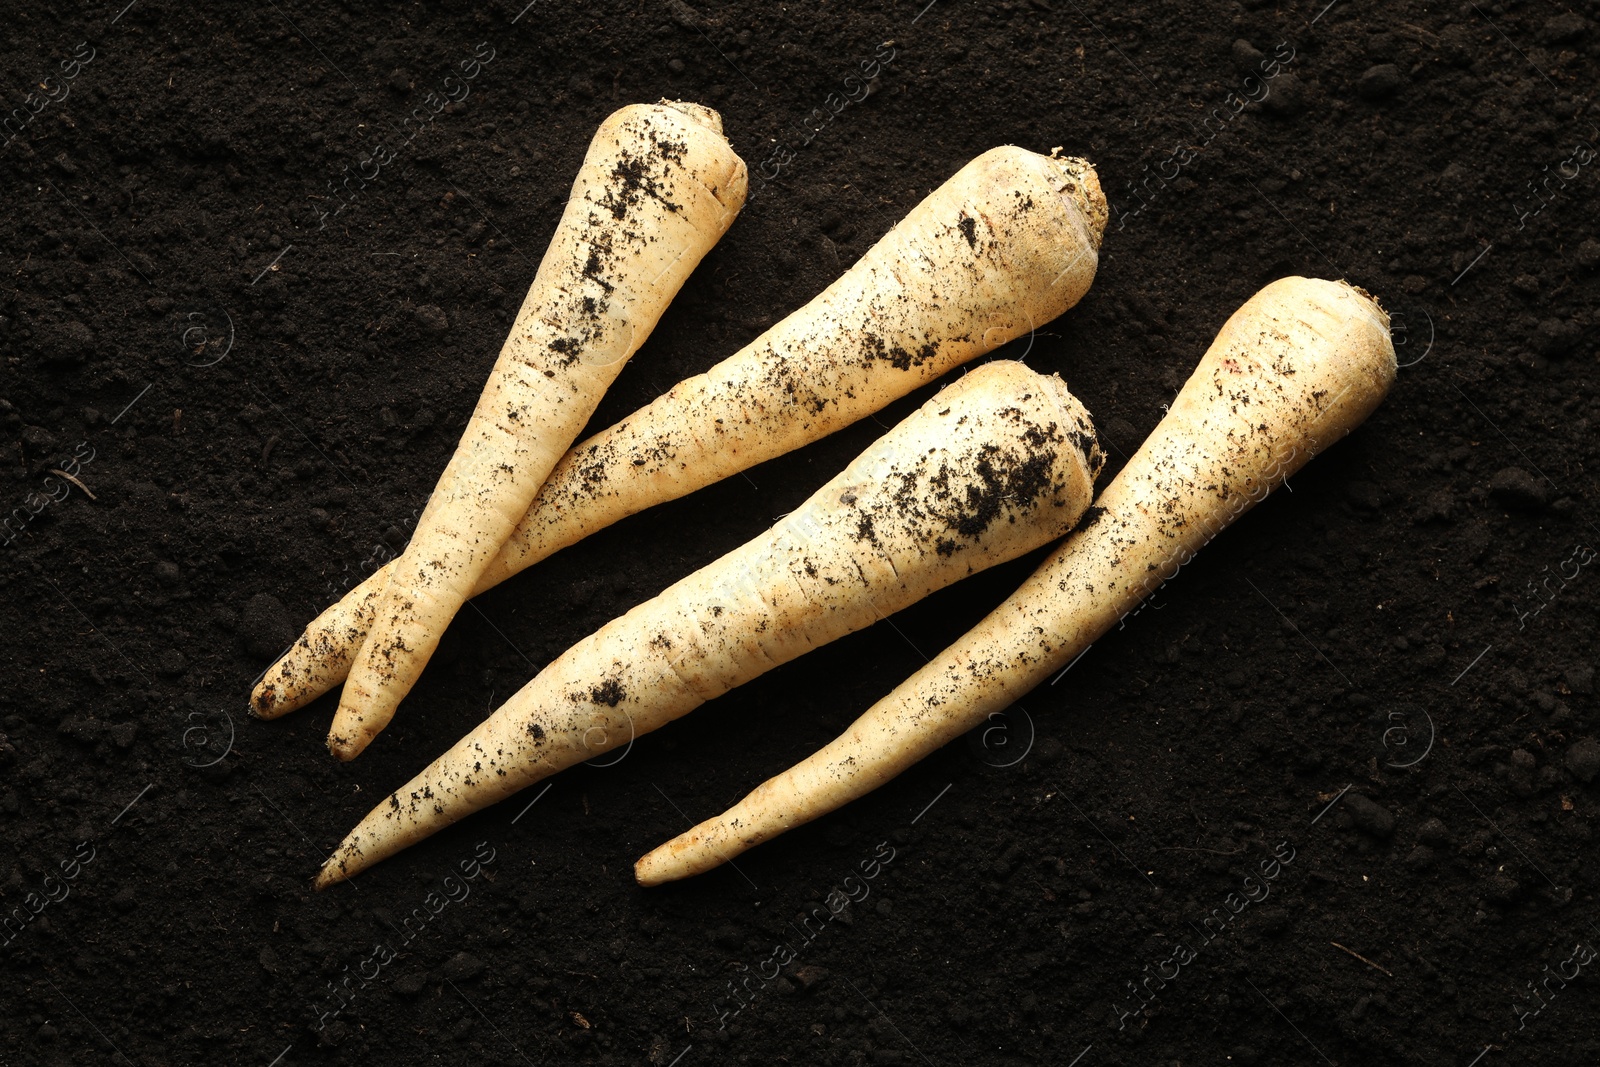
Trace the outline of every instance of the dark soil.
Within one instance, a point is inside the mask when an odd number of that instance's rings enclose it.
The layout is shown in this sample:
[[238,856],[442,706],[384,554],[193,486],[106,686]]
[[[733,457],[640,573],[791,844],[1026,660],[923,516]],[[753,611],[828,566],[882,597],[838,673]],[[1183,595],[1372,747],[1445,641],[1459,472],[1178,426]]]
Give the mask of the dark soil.
[[[1594,687],[1600,449],[1596,449],[1597,133],[1589,105],[1600,49],[1593,5],[1507,3],[938,3],[608,5],[234,4],[9,4],[0,25],[9,144],[0,153],[0,489],[14,521],[0,567],[5,641],[0,704],[0,904],[0,1064],[608,1063],[1487,1064],[1595,1063],[1600,722]],[[358,762],[338,765],[322,747],[333,700],[269,724],[242,714],[251,681],[316,611],[398,549],[452,449],[555,224],[592,130],[616,106],[666,95],[716,106],[759,189],[596,413],[603,426],[721,358],[819,291],[917,201],[977,153],[1005,141],[1094,159],[1113,209],[1097,283],[1078,308],[1003,352],[1064,375],[1094,415],[1114,473],[1150,429],[1226,316],[1266,281],[1290,273],[1350,278],[1395,311],[1402,375],[1372,420],[1214,543],[1144,610],[992,728],[948,748],[866,799],[694,881],[644,892],[631,879],[632,860],[813,750],[1016,587],[1038,556],[984,574],[751,684],[614,756],[462,823],[332,892],[312,894],[312,872],[354,822],[574,640],[770,525],[929,394],[927,389],[836,437],[602,532],[464,610],[396,722]],[[870,96],[819,125],[874,55],[881,68]],[[825,903],[853,872],[859,901],[835,916]]]

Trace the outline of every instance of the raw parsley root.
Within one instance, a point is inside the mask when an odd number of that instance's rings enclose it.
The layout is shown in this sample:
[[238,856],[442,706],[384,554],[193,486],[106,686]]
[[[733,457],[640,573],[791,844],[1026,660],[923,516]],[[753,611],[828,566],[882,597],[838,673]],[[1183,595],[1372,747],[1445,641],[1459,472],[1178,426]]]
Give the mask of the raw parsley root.
[[[627,106],[610,116],[595,134],[554,236],[467,427],[419,520],[408,548],[388,569],[372,604],[370,629],[356,647],[327,744],[339,759],[353,759],[384,728],[419,676],[448,624],[471,593],[563,453],[569,448],[627,359],[640,347],[693,268],[726,231],[746,195],[746,167],[722,135],[720,116],[699,104],[665,103]],[[270,709],[277,695],[278,676],[269,671],[255,695],[255,706]]]

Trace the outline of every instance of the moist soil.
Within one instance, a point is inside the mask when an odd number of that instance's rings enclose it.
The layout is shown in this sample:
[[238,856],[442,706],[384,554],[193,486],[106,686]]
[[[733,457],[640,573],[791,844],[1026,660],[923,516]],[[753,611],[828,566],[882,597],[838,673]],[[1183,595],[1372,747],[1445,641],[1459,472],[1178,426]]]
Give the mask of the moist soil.
[[[1593,636],[1597,613],[1596,132],[1590,104],[1600,40],[1589,5],[1277,3],[722,4],[201,4],[12,5],[1,26],[7,143],[0,155],[0,482],[12,520],[2,558],[0,1063],[10,1064],[612,1063],[1470,1064],[1594,1062],[1600,772]],[[818,292],[960,165],[1000,142],[1093,159],[1112,207],[1096,284],[1078,307],[1000,352],[1064,376],[1095,417],[1112,477],[1150,430],[1226,317],[1260,286],[1286,273],[1350,278],[1393,312],[1400,378],[1372,419],[1217,539],[1142,610],[1011,712],[853,805],[684,884],[641,890],[631,862],[818,747],[1007,595],[1043,553],[992,570],[716,700],[686,719],[453,827],[330,892],[311,892],[311,874],[356,820],[578,638],[766,528],[932,393],[930,386],[834,437],[614,526],[483,596],[461,614],[391,729],[348,766],[323,749],[333,699],[269,724],[244,715],[251,682],[316,612],[400,548],[458,438],[557,220],[592,131],[617,106],[669,96],[713,105],[752,172],[753,197],[599,406],[600,428],[724,357]]]

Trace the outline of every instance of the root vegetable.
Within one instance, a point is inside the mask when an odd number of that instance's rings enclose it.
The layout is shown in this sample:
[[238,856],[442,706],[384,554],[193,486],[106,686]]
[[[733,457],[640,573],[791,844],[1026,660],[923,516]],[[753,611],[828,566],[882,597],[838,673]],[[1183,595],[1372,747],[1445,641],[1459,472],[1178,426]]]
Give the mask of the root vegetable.
[[725,139],[717,112],[692,103],[627,106],[608,117],[593,139],[560,222],[464,434],[426,506],[407,550],[392,565],[372,605],[372,626],[353,661],[328,741],[330,751],[345,761],[359,754],[388,722],[431,656],[444,629],[471,593],[560,457],[569,448],[626,360],[640,347],[693,268],[729,227],[746,194],[746,167]]
[[1201,547],[1324,448],[1359,425],[1384,397],[1396,373],[1387,317],[1368,295],[1343,283],[1287,277],[1265,287],[1229,319],[1155,431],[1096,501],[1090,520],[1063,543],[1011,598],[852,724],[846,732],[815,755],[761,785],[726,813],[702,823],[643,857],[636,865],[637,881],[648,886],[706,871],[745,850],[866,794],[1010,704],[1078,656],[1189,560]]
[[1070,528],[1087,506],[1102,459],[1087,414],[1058,378],[1042,376],[1013,361],[995,361],[973,371],[888,433],[771,530],[685,578],[573,646],[448,752],[373,810],[341,845],[319,874],[318,887],[337,882],[463,817],[559,771],[659,727],[776,666],[871,623],[970,573],[1016,557]]
[[[597,530],[655,504],[676,498],[825,436],[885,406],[960,364],[1029,332],[1078,303],[1094,277],[1107,209],[1092,167],[1082,160],[1046,157],[1014,146],[983,153],[933,193],[826,290],[727,360],[681,383],[640,411],[578,445],[559,462],[499,554],[477,580],[474,595]],[[258,686],[251,701],[258,716],[272,718],[299,708],[344,680],[352,652],[364,639],[392,563],[324,612]]]

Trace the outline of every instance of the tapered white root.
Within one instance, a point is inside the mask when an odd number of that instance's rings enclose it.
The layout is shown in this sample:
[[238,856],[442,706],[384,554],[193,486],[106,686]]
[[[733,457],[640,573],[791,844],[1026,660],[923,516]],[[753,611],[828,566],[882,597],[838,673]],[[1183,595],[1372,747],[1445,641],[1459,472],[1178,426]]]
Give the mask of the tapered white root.
[[[641,346],[689,274],[727,229],[747,193],[745,166],[723,136],[719,116],[704,106],[667,104],[627,106],[610,116],[595,135],[559,224],[459,445],[429,500],[406,552],[391,566],[372,605],[372,625],[353,660],[329,738],[329,748],[339,759],[352,759],[383,729],[416,681],[449,624],[628,358]],[[277,681],[270,670],[262,685],[273,687]]]

